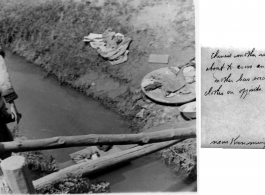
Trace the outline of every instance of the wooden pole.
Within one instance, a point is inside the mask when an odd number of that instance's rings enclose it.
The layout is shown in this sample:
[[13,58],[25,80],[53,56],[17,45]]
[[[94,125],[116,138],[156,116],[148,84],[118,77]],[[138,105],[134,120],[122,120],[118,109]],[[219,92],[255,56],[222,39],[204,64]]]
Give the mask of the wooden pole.
[[141,145],[150,143],[154,143],[172,140],[192,138],[196,137],[196,126],[193,126],[186,128],[170,129],[148,133],[130,134],[95,134],[75,136],[65,136],[55,137],[44,139],[28,140],[22,141],[2,142],[0,148],[0,153],[6,151],[19,152],[28,151],[41,150],[61,148],[82,146],[105,145],[118,145],[137,144]]
[[6,182],[14,194],[35,194],[35,189],[34,189],[30,174],[26,164],[25,158],[21,156],[13,156],[6,159],[1,162],[1,168]]
[[39,189],[44,187],[45,186],[62,179],[66,178],[68,173],[81,175],[83,176],[87,176],[101,170],[126,162],[136,159],[141,157],[158,151],[171,146],[180,142],[184,140],[183,138],[182,140],[178,140],[158,143],[143,145],[145,146],[139,146],[126,150],[110,155],[98,158],[99,159],[92,160],[89,162],[85,162],[74,165],[58,171],[59,172],[56,172],[41,178],[33,182],[35,189]]

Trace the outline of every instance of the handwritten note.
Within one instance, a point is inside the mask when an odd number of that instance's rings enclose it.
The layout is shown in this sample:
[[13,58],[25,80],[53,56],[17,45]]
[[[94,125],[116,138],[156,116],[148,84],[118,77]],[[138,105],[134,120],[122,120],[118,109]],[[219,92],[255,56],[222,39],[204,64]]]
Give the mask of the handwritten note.
[[265,51],[258,50],[253,47],[248,49],[218,48],[202,48],[202,92],[202,147],[259,148],[265,148]]

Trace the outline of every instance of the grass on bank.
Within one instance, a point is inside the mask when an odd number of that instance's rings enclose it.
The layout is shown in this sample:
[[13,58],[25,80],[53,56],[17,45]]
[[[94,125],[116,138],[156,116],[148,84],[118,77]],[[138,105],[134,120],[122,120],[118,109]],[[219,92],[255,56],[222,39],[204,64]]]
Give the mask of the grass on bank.
[[130,33],[130,27],[120,23],[117,19],[117,15],[129,12],[128,8],[118,3],[114,4],[118,12],[113,11],[113,7],[109,5],[112,2],[105,2],[106,6],[99,7],[95,6],[91,6],[85,1],[72,1],[52,0],[43,2],[25,1],[21,0],[16,3],[10,3],[6,0],[2,0],[0,4],[1,9],[0,14],[0,30],[1,38],[0,43],[13,48],[19,53],[28,52],[27,59],[41,66],[46,69],[47,73],[56,74],[61,82],[69,82],[75,80],[88,71],[97,69],[99,65],[103,72],[109,67],[107,62],[99,56],[94,49],[85,45],[82,38],[90,33],[102,33],[110,26],[115,32],[120,32],[126,35]]
[[[140,111],[140,107],[134,106],[132,99],[133,92],[127,87],[119,87],[114,93],[111,87],[128,83],[130,79],[120,73],[119,66],[110,66],[108,61],[99,56],[95,50],[83,42],[83,38],[90,33],[103,33],[109,26],[113,31],[122,33],[129,37],[133,37],[134,32],[131,26],[126,22],[133,10],[133,8],[124,1],[106,1],[103,6],[90,5],[86,0],[75,1],[71,0],[0,0],[0,44],[4,45],[33,63],[42,67],[45,71],[47,76],[53,73],[57,77],[60,83],[68,84],[78,89],[93,98],[101,101],[104,105],[117,111],[133,121],[131,127],[134,131],[139,129],[138,120],[134,115]],[[130,53],[129,58],[138,59],[143,52],[141,46],[132,44],[130,47]],[[146,37],[146,30],[139,30],[136,35]],[[129,108],[134,107],[134,111],[125,107]],[[95,88],[94,82],[98,83]],[[149,3],[153,0],[147,0]],[[113,96],[113,93],[115,98],[109,98]]]

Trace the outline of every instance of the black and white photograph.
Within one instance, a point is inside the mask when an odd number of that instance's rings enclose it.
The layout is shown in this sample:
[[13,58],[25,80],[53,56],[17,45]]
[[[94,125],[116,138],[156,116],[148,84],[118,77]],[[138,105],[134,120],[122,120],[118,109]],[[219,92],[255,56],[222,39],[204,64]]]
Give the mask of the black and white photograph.
[[77,194],[100,193],[145,193],[150,192],[197,193],[197,176],[196,95],[195,18],[195,2],[191,0],[0,0],[0,194]]

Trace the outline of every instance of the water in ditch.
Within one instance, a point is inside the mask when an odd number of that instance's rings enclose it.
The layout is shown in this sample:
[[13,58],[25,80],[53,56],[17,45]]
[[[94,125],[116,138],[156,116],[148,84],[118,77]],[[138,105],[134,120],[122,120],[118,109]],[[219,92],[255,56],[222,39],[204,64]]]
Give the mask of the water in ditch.
[[[14,87],[20,98],[16,102],[17,106],[23,117],[19,125],[22,134],[29,139],[47,138],[57,136],[65,136],[91,134],[107,134],[130,133],[129,125],[127,121],[122,117],[101,105],[100,103],[87,97],[68,86],[60,86],[58,80],[53,76],[43,79],[43,70],[22,58],[8,51],[6,57],[6,62],[12,81]],[[182,170],[175,174],[173,168],[166,167],[157,154],[151,154],[126,164],[104,172],[97,174],[91,179],[95,180],[104,180],[110,182],[111,192],[139,192],[192,191],[196,189],[196,182],[190,181]],[[59,163],[70,160],[69,154],[84,148],[85,147],[68,148],[43,151],[45,155],[53,155]]]

